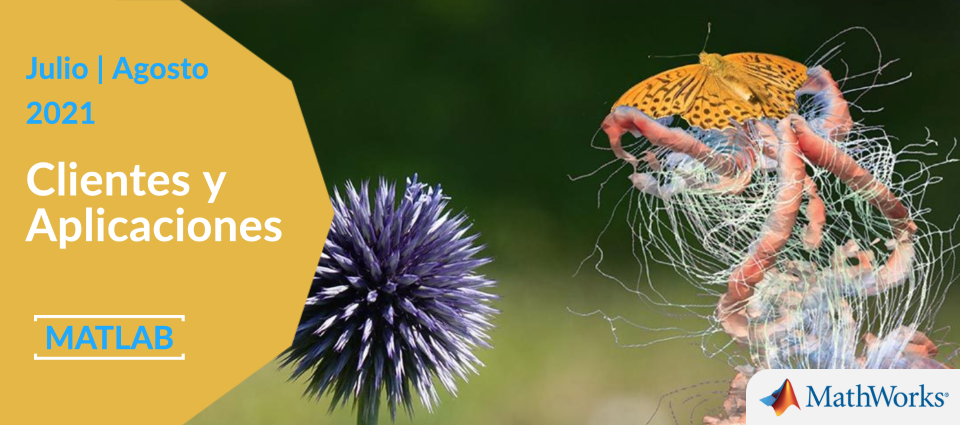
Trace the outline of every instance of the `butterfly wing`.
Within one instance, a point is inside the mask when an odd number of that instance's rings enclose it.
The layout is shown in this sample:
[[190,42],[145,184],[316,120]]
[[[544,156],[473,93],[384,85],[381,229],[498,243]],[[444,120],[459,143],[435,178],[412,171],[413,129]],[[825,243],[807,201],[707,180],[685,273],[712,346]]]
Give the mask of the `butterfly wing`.
[[759,106],[743,100],[735,95],[717,76],[708,73],[701,90],[697,93],[691,106],[682,116],[690,125],[699,127],[706,130],[713,129],[723,129],[732,126],[731,119],[737,122],[743,122],[751,118],[756,118],[762,115],[762,111]]
[[796,92],[807,80],[806,67],[802,64],[780,56],[758,53],[738,53],[724,56],[724,61],[735,66],[748,80],[749,85],[763,94],[762,101],[758,102],[764,116],[779,119],[796,110]]
[[707,69],[701,65],[695,64],[677,68],[658,74],[643,81],[630,89],[614,104],[613,109],[620,106],[631,106],[637,108],[649,116],[658,118],[681,114],[688,110],[707,79]]
[[679,114],[691,125],[706,129],[723,129],[731,126],[730,119],[740,123],[752,118],[766,117],[779,119],[796,110],[796,92],[806,80],[806,66],[781,56],[758,53],[740,53],[723,56],[723,61],[733,68],[725,80],[702,64],[689,65],[670,70],[646,79],[629,90],[614,104],[614,108],[621,106],[633,106],[655,119]]
[[755,53],[738,53],[722,56],[725,61],[734,63],[740,66],[750,75],[760,80],[788,91],[795,92],[803,85],[807,78],[807,68],[802,64],[784,57],[769,54]]

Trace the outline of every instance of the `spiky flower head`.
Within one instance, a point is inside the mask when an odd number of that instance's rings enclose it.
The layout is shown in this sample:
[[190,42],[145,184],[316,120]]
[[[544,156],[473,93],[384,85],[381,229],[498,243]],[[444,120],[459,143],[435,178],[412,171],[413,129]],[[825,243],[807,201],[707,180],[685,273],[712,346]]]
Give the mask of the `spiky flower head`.
[[361,183],[359,192],[351,182],[346,183],[343,197],[337,188],[332,200],[335,214],[292,346],[285,351],[283,365],[297,364],[291,379],[308,375],[306,395],[318,398],[326,394],[332,395],[331,410],[352,400],[361,425],[377,423],[381,394],[385,392],[392,419],[399,404],[411,415],[414,391],[428,411],[439,401],[434,378],[451,393],[456,394],[456,377],[466,380],[482,364],[471,351],[478,346],[489,348],[487,331],[493,327],[489,320],[498,312],[489,305],[497,296],[483,291],[496,284],[474,271],[492,260],[477,256],[484,247],[475,243],[479,234],[471,234],[465,213],[452,214],[447,208],[448,200],[439,185],[432,187],[418,181],[416,175],[407,181],[400,201],[396,201],[396,185],[381,179],[372,200],[368,182]]

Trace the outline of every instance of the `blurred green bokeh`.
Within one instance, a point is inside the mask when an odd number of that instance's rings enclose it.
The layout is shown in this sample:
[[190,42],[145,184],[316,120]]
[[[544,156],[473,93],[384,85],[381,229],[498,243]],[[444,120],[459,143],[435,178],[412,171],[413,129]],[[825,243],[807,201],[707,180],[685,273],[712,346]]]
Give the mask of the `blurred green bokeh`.
[[[722,359],[705,359],[698,340],[682,340],[640,348],[618,348],[605,321],[570,314],[600,309],[647,326],[705,326],[693,318],[666,317],[588,266],[574,278],[579,262],[589,254],[619,195],[629,188],[625,173],[610,180],[598,210],[596,193],[608,173],[574,182],[567,175],[587,174],[613,157],[589,146],[612,101],[633,84],[656,72],[691,62],[693,58],[651,59],[647,56],[699,52],[708,20],[714,27],[708,50],[720,53],[758,50],[804,60],[823,42],[844,28],[864,24],[877,36],[886,59],[902,58],[883,75],[891,79],[914,72],[911,80],[870,93],[860,103],[883,112],[854,118],[885,126],[900,146],[924,140],[927,126],[946,150],[960,131],[956,102],[960,89],[960,32],[953,21],[960,10],[957,2],[710,2],[429,0],[373,3],[321,1],[190,0],[186,3],[293,80],[327,185],[381,176],[396,180],[417,172],[424,181],[442,183],[456,206],[469,212],[496,262],[484,270],[500,282],[501,311],[492,340],[497,349],[478,353],[488,367],[462,387],[458,398],[446,396],[434,415],[419,409],[413,422],[420,424],[646,424],[663,394],[702,382],[729,379],[733,374]],[[302,384],[285,382],[287,374],[271,363],[196,417],[190,424],[351,424],[354,419],[349,409],[326,415],[327,401],[301,400]],[[699,416],[719,406],[726,385],[716,382],[666,398],[653,423],[699,423]],[[929,188],[926,201],[933,222],[947,228],[958,213],[953,188],[960,179],[960,166],[939,170],[947,182]],[[619,219],[611,226],[604,270],[626,278],[640,271],[629,255],[627,228]],[[653,268],[653,282],[675,301],[704,303],[669,269]],[[862,34],[850,36],[843,55],[852,68],[867,69],[878,61],[871,41]],[[950,294],[938,325],[960,324],[959,294]],[[622,344],[650,341],[654,336],[621,324]]]

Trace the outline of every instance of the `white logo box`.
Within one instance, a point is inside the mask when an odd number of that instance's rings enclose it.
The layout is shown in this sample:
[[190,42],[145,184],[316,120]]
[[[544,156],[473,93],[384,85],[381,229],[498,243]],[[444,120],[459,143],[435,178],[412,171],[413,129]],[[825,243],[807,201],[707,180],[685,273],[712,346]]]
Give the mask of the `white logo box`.
[[[960,370],[890,370],[886,369],[842,370],[788,370],[763,370],[750,379],[747,389],[747,425],[816,425],[889,424],[893,425],[916,424],[960,424]],[[788,407],[779,418],[772,408],[760,400],[780,389],[789,378],[801,408]],[[842,407],[838,402],[842,396]],[[880,405],[874,404],[878,398]]]

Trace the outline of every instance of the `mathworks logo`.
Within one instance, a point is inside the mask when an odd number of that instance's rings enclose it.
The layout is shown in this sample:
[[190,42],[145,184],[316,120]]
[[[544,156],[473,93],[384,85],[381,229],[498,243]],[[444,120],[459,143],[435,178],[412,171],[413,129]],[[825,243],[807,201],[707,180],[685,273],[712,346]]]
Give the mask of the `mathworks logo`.
[[789,379],[786,379],[780,387],[770,395],[763,398],[760,401],[766,405],[772,407],[778,417],[782,415],[790,406],[796,406],[799,411],[800,407],[799,402],[792,385]]
[[787,425],[884,424],[957,424],[960,416],[960,403],[950,401],[950,393],[960,391],[960,369],[900,369],[766,369],[753,374],[748,382],[746,395],[747,425]]
[[915,388],[905,390],[896,385],[882,386],[857,384],[854,388],[835,390],[832,385],[828,385],[819,390],[815,390],[813,386],[808,386],[807,407],[845,408],[895,407],[900,408],[940,408],[945,406],[949,393],[929,391],[926,384],[921,384]]
[[[940,392],[928,391],[926,384],[920,384],[916,390],[904,390],[896,385],[883,386],[858,384],[853,388],[837,390],[833,385],[828,385],[817,388],[813,386],[806,386],[806,407],[841,408],[860,408],[883,407],[912,408],[937,408],[944,407],[949,396],[949,392]],[[771,394],[759,400],[764,404],[772,408],[779,418],[790,406],[795,406],[800,410],[800,402],[789,379],[786,379],[780,387]]]

